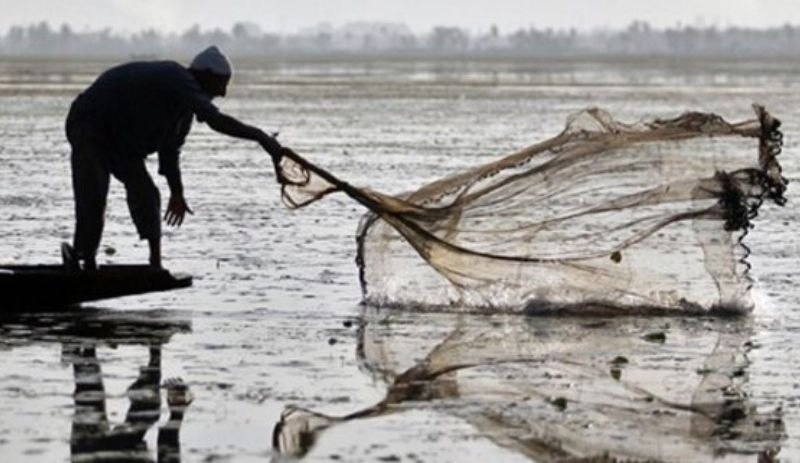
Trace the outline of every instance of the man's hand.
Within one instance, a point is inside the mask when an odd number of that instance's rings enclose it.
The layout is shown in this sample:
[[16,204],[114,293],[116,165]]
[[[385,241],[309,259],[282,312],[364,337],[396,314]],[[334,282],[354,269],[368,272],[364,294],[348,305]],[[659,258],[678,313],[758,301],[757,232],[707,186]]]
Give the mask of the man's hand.
[[193,214],[193,211],[188,206],[184,197],[182,196],[171,196],[168,203],[167,210],[164,216],[164,219],[168,225],[179,227],[183,222],[186,213]]
[[280,158],[282,157],[282,147],[275,137],[273,137],[265,133],[263,133],[258,141],[261,146],[272,156],[273,160],[276,164],[280,162]]
[[284,151],[288,149],[280,145],[277,139],[265,133],[264,132],[259,140],[260,144],[271,156],[278,183],[283,185],[292,183],[283,174],[283,172],[280,166]]

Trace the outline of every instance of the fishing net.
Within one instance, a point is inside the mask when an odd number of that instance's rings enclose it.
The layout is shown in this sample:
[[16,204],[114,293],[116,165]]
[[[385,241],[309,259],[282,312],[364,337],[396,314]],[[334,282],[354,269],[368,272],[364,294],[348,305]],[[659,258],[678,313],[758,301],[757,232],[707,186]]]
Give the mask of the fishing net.
[[747,246],[742,242],[763,202],[770,201],[783,206],[786,183],[777,160],[782,144],[781,123],[760,106],[755,105],[756,119],[731,124],[717,115],[690,111],[672,119],[653,119],[630,124],[621,123],[597,107],[572,115],[560,135],[484,165],[436,181],[410,193],[392,196],[347,184],[288,150],[277,167],[284,201],[291,208],[299,208],[337,190],[345,193],[370,209],[358,229],[358,261],[365,300],[370,303],[459,309],[482,308],[531,311],[647,309],[704,311],[718,309],[749,310],[752,306]]

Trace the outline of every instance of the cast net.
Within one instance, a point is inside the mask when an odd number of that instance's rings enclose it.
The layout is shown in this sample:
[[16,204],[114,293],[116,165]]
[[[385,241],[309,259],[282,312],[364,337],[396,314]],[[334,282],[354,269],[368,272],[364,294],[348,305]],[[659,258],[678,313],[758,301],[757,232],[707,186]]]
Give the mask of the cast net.
[[783,206],[786,183],[776,156],[781,152],[780,123],[762,107],[754,106],[757,118],[733,124],[712,113],[688,112],[672,119],[653,119],[625,125],[595,107],[572,115],[561,134],[487,164],[438,180],[410,193],[392,196],[347,184],[288,150],[279,165],[284,203],[293,208],[302,207],[330,193],[341,190],[370,209],[358,231],[358,260],[365,302],[453,310],[494,309],[517,311],[661,310],[702,311],[721,309],[749,310],[752,306],[749,250],[743,241],[761,205],[767,200]]

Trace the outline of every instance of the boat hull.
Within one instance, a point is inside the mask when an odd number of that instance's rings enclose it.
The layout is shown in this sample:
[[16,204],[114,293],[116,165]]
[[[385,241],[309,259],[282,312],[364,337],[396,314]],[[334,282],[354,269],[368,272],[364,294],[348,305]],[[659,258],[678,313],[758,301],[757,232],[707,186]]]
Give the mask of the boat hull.
[[65,271],[61,265],[15,265],[11,266],[0,266],[0,307],[5,310],[35,310],[64,308],[77,305],[81,303],[130,295],[172,290],[192,286],[192,276],[178,274],[173,275],[167,270],[153,268],[146,265],[114,265],[100,266],[97,271],[75,272]]

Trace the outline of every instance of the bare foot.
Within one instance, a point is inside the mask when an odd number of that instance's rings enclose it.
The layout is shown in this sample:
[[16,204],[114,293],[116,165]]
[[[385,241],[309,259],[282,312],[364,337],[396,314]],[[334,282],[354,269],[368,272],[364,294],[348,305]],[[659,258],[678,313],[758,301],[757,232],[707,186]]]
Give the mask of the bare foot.
[[79,262],[75,251],[73,246],[67,243],[61,243],[61,247],[60,247],[63,265],[65,270],[69,272],[76,272],[80,271]]
[[86,258],[84,261],[83,270],[86,271],[96,271],[97,269],[97,265],[96,260],[93,256],[92,258]]

